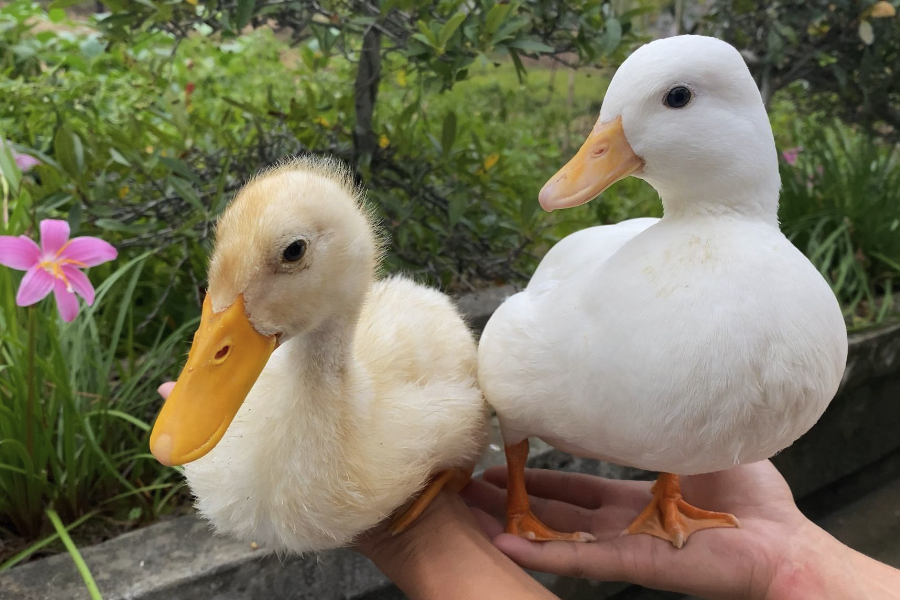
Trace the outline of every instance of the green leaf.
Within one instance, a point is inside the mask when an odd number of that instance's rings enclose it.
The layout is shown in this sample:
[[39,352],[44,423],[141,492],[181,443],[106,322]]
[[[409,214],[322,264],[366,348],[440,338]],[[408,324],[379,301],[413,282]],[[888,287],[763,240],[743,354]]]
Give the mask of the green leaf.
[[58,536],[59,536],[75,564],[77,570],[81,576],[92,600],[102,600],[102,597],[95,581],[92,576],[90,571],[83,558],[68,533],[68,531],[55,511],[51,509],[47,509],[46,513],[52,524]]
[[86,2],[86,0],[54,0],[49,6],[50,9],[62,9],[73,5],[82,2]]
[[513,61],[515,67],[518,80],[520,84],[525,84],[526,69],[519,56],[517,51],[511,48],[508,49],[509,54]]
[[88,60],[92,59],[102,54],[106,47],[104,43],[100,42],[96,37],[91,37],[80,44],[80,53]]
[[[10,558],[0,565],[0,572],[8,569],[26,559],[38,550],[59,539],[59,533],[54,533],[29,546]],[[97,515],[97,511],[91,511],[70,524],[65,529],[69,531],[73,530],[89,519]]]
[[420,33],[414,33],[411,37],[421,42],[427,46],[432,48],[436,48],[435,44],[427,37]]
[[485,19],[485,26],[484,31],[489,35],[496,31],[509,15],[514,5],[510,4],[496,4],[489,11]]
[[435,47],[439,46],[437,37],[434,32],[430,29],[424,21],[421,20],[417,21],[417,26],[422,35],[428,40],[426,43],[431,46]]
[[52,23],[59,23],[66,19],[66,12],[61,8],[50,8],[48,11],[48,17]]
[[15,162],[12,152],[12,148],[7,144],[2,141],[2,136],[0,136],[0,195],[4,193],[3,186],[4,183],[14,190],[18,188],[21,177],[21,172]]
[[528,26],[530,22],[526,17],[517,16],[506,20],[498,30],[494,34],[491,39],[491,44],[496,44],[502,41],[508,40],[512,38],[514,33]]
[[206,215],[207,211],[201,200],[189,182],[179,177],[169,177],[168,181],[172,186],[180,197],[199,210],[202,214]]
[[449,111],[445,117],[443,124],[441,142],[443,153],[448,154],[452,147],[457,135],[457,118],[455,112]]
[[534,40],[523,39],[521,40],[517,40],[508,44],[508,46],[522,51],[528,53],[553,53],[554,48],[541,42]]
[[135,232],[134,228],[119,221],[114,219],[105,218],[101,218],[94,222],[95,226],[108,231],[115,231],[129,233],[133,233]]
[[70,210],[67,219],[72,235],[76,234],[79,230],[82,218],[83,210],[82,204],[80,201],[76,201]]
[[439,45],[443,48],[451,38],[458,28],[466,18],[466,13],[460,12],[450,18],[442,27],[438,37]]
[[159,162],[165,166],[171,171],[187,179],[197,186],[202,185],[202,181],[192,169],[184,162],[178,159],[166,157],[160,157]]
[[234,23],[235,29],[239,31],[244,29],[251,19],[255,5],[255,0],[238,0],[234,16]]
[[56,159],[67,173],[76,178],[80,177],[84,171],[84,150],[80,137],[65,126],[58,130],[54,140],[54,154]]
[[605,54],[612,54],[621,42],[622,34],[622,30],[621,23],[616,19],[609,19],[606,24],[606,28],[603,43],[603,50]]
[[130,167],[130,163],[118,150],[114,148],[110,148],[110,154],[113,161],[123,166]]
[[872,45],[875,39],[874,32],[871,22],[867,20],[864,20],[859,23],[858,33],[861,40],[867,45]]
[[468,203],[466,195],[455,195],[449,199],[447,207],[448,215],[448,220],[451,227],[457,224],[460,220],[465,212]]

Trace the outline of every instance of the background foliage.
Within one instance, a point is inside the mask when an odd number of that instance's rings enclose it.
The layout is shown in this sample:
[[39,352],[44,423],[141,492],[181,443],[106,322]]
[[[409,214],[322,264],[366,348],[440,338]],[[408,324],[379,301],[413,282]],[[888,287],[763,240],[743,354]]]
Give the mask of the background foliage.
[[823,110],[850,123],[859,123],[870,127],[879,123],[890,125],[879,132],[896,141],[900,138],[900,77],[897,72],[900,61],[900,26],[896,17],[897,5],[886,1],[862,2],[855,0],[780,0],[766,3],[765,10],[760,10],[758,3],[741,0],[723,0],[714,4],[707,18],[707,30],[742,49],[766,99],[783,89],[795,85],[795,97],[805,108]]

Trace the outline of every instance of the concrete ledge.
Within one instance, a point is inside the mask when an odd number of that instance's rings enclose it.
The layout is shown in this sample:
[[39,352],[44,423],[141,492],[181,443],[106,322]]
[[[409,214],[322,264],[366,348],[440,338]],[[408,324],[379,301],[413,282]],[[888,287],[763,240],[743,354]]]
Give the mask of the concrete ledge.
[[463,295],[457,298],[457,305],[472,328],[480,334],[493,312],[511,295],[515,294],[519,289],[512,285],[503,285],[472,293]]
[[[190,515],[162,522],[83,550],[83,554],[106,600],[388,600],[404,598],[369,562],[351,551],[336,551],[305,558],[287,557],[279,558],[230,539],[213,535],[204,521]],[[852,336],[848,367],[839,394],[818,424],[803,439],[774,459],[799,497],[812,493],[900,448],[900,327],[896,326]],[[89,597],[68,555],[57,555],[15,568],[0,577],[0,600],[74,600]],[[616,478],[650,478],[650,473],[563,454],[538,441],[532,443],[530,462],[531,466],[596,474]],[[562,598],[607,598],[627,587],[621,584],[603,584],[536,574],[536,578]],[[458,299],[470,323],[480,331],[492,313],[514,288],[505,286]],[[500,435],[495,423],[490,446],[478,470],[504,462]]]

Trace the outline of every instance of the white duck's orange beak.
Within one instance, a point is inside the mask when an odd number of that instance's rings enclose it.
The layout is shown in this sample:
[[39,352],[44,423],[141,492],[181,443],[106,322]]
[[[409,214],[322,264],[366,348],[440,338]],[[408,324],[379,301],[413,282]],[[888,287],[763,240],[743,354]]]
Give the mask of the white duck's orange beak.
[[540,204],[547,211],[573,207],[583,204],[594,198],[614,183],[635,172],[643,166],[643,160],[634,153],[625,136],[620,116],[613,120],[603,124],[598,121],[591,133],[576,155],[545,184],[539,195]]
[[213,312],[210,298],[208,294],[203,305],[200,325],[192,343],[187,362],[174,387],[165,402],[152,431],[150,441],[151,452],[160,462],[168,466],[178,465],[193,461],[207,454],[220,441],[277,345],[277,335],[266,336],[257,332],[246,315],[243,296],[239,294],[233,305],[218,313]]

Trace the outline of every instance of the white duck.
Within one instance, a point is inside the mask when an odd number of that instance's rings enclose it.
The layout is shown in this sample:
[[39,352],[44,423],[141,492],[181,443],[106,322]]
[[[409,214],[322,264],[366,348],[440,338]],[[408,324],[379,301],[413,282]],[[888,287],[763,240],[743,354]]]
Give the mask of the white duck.
[[817,421],[838,389],[848,352],[845,325],[833,292],[815,268],[780,232],[776,215],[780,182],[773,135],[759,92],[739,53],[727,43],[708,37],[682,36],[651,42],[630,55],[612,79],[597,124],[578,154],[541,189],[540,202],[547,211],[581,205],[629,174],[648,181],[660,194],[666,214],[662,219],[639,219],[587,229],[565,238],[546,255],[525,290],[507,299],[486,326],[479,349],[479,380],[488,402],[498,411],[505,440],[509,473],[507,531],[532,539],[589,540],[587,533],[562,534],[548,529],[530,513],[522,472],[530,435],[572,454],[660,472],[651,502],[627,531],[656,535],[680,547],[694,530],[739,526],[734,516],[700,510],[681,500],[678,475],[712,472],[768,458],[792,443]]
[[165,465],[183,464],[200,512],[221,531],[280,550],[302,552],[343,546],[393,512],[437,475],[424,493],[392,524],[395,533],[407,526],[443,485],[462,487],[486,441],[487,410],[476,382],[476,345],[468,328],[446,295],[401,278],[374,280],[382,250],[373,223],[346,171],[330,161],[308,159],[292,162],[260,176],[241,191],[220,220],[209,273],[209,289],[187,363],[157,419],[151,438],[152,453]]

